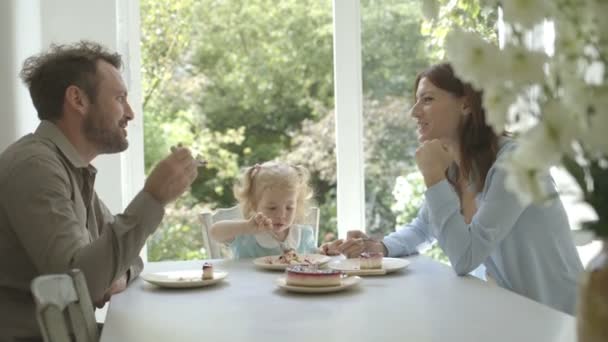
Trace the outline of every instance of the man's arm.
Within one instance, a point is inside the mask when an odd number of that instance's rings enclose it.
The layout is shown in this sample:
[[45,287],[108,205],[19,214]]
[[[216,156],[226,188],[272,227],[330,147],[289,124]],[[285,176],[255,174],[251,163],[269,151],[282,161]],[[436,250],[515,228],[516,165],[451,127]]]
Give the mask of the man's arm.
[[127,284],[131,284],[141,273],[144,267],[143,260],[138,256],[135,261],[130,267],[126,274],[127,276]]
[[[115,222],[115,217],[107,207],[98,197],[96,193],[94,193],[94,207],[96,212],[98,212],[97,218],[98,234],[102,234],[104,229],[110,229],[110,224]],[[142,271],[144,266],[141,257],[137,256],[135,260],[134,260],[125,274],[126,276],[127,284],[130,284],[133,280],[137,278]]]
[[172,201],[184,192],[197,176],[196,164],[189,151],[184,148],[179,148],[156,166],[147,179],[143,191],[137,194],[122,214],[115,216],[108,229],[104,229],[97,239],[93,239],[90,232],[82,225],[87,217],[83,202],[74,200],[78,196],[77,186],[59,159],[53,156],[38,156],[30,158],[13,167],[10,183],[5,185],[6,193],[1,196],[9,217],[10,224],[39,273],[63,273],[72,268],[81,269],[85,275],[91,296],[94,300],[102,298],[114,280],[125,274],[137,257],[148,236],[156,230],[164,214],[164,205]]
[[12,177],[16,180],[6,186],[7,193],[3,196],[12,227],[39,273],[63,273],[73,268],[79,268],[85,275],[91,296],[94,300],[102,298],[113,281],[126,272],[137,257],[148,235],[156,229],[164,214],[164,208],[153,198],[144,192],[138,194],[122,215],[117,215],[115,221],[94,241],[89,231],[83,226],[82,209],[76,207],[83,204],[73,200],[73,192],[75,188],[67,171],[60,161],[51,157],[36,157],[25,161],[13,170]]

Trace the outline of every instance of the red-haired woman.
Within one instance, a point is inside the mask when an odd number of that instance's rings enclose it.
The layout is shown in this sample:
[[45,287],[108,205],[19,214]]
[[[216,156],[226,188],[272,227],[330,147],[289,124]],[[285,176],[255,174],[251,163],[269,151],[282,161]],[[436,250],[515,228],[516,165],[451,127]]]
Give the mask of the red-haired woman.
[[[506,171],[499,164],[516,144],[513,139],[496,135],[486,122],[480,93],[457,78],[449,64],[437,64],[419,74],[415,83],[415,103],[410,113],[418,125],[419,148],[416,152],[416,161],[427,188],[423,205],[414,221],[379,241],[370,240],[361,232],[348,234],[351,238],[343,243],[337,242],[332,247],[350,257],[356,256],[363,251],[379,251],[388,256],[403,256],[417,252],[436,241],[448,257],[454,270],[460,275],[466,275],[483,264],[488,275],[503,287],[564,312],[574,314],[577,278],[583,268],[572,240],[567,216],[558,196],[544,204],[523,204],[505,186]],[[543,180],[546,187],[556,194],[551,175],[545,174]]]

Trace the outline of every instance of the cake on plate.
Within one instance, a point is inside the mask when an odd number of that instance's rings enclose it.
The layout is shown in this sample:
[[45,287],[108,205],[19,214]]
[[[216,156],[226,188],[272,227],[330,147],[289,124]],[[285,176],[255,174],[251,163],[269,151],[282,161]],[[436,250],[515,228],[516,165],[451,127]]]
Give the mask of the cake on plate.
[[213,266],[211,263],[205,262],[202,267],[202,280],[209,280],[213,279]]
[[327,269],[319,269],[315,266],[295,265],[296,266],[291,266],[286,269],[286,284],[292,286],[321,287],[340,286],[341,284],[342,272],[337,270]]
[[360,262],[360,269],[382,269],[383,253],[377,252],[373,253],[367,252],[363,252],[365,253],[361,253],[359,258]]
[[284,251],[282,255],[278,257],[278,262],[281,264],[295,264],[299,263],[299,259],[297,254],[294,249],[289,249],[285,251]]

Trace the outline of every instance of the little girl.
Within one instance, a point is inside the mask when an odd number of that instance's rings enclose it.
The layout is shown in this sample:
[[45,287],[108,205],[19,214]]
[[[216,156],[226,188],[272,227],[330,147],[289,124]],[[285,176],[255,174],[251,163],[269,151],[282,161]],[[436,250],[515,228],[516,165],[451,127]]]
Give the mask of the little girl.
[[309,210],[313,192],[308,183],[309,177],[308,171],[300,166],[294,166],[279,162],[270,161],[247,168],[234,188],[234,194],[240,205],[244,219],[219,221],[212,225],[210,232],[211,237],[220,243],[230,243],[230,247],[235,258],[252,258],[271,255],[279,255],[288,249],[293,249],[298,253],[313,253],[317,251],[312,227],[298,224]]

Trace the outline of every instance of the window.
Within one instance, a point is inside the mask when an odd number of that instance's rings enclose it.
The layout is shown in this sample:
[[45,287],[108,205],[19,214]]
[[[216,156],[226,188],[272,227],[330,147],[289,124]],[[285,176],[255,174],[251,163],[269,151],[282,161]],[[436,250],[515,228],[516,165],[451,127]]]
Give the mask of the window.
[[304,165],[311,171],[323,220],[322,232],[332,231],[331,221],[325,219],[335,214],[335,160],[331,135],[326,134],[328,127],[333,127],[332,1],[224,1],[167,1],[141,0],[143,87],[146,167],[147,171],[169,151],[170,146],[182,142],[208,161],[208,167],[202,170],[190,193],[169,206],[162,226],[150,240],[148,250],[150,260],[202,258],[206,256],[202,246],[198,213],[220,207],[230,207],[236,204],[232,194],[232,186],[242,167],[277,158]]

